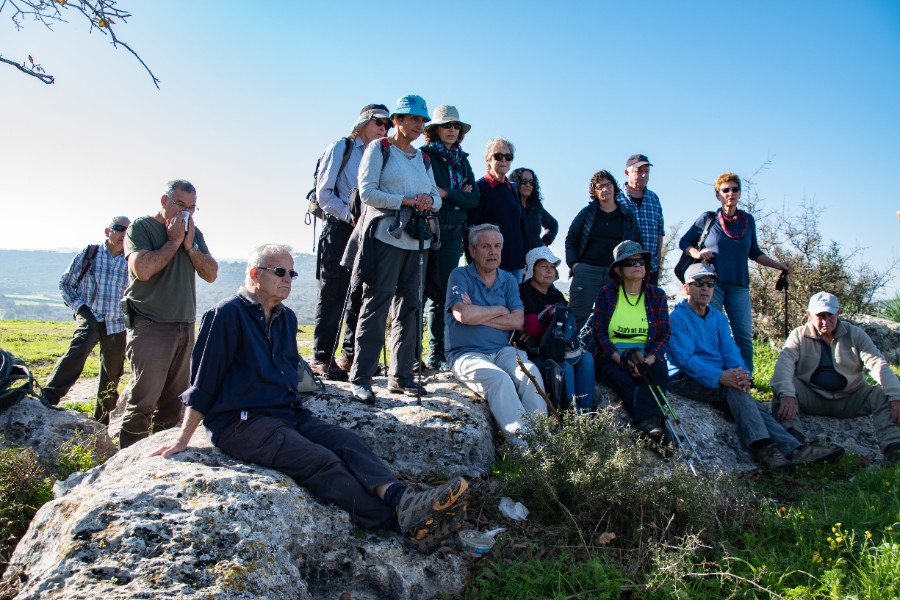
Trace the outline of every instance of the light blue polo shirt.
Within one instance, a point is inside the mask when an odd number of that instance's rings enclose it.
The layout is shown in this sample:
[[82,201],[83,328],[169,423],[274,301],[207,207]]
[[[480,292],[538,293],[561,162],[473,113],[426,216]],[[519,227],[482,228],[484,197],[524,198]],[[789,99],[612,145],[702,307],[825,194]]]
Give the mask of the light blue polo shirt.
[[462,294],[466,292],[474,305],[483,306],[504,306],[511,312],[524,309],[518,290],[518,284],[513,275],[499,268],[497,278],[490,289],[478,274],[474,264],[470,264],[464,267],[457,267],[451,272],[448,282],[445,319],[445,354],[451,363],[460,355],[467,352],[494,353],[509,345],[511,331],[500,330],[484,325],[465,325],[454,319],[451,308],[457,303],[462,301]]

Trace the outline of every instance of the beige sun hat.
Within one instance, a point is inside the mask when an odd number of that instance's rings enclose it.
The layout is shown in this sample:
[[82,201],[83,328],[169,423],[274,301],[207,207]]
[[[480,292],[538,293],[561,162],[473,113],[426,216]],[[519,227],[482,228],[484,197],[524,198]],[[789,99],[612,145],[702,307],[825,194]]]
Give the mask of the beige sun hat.
[[462,121],[459,116],[459,112],[455,106],[443,104],[436,107],[433,112],[431,121],[427,125],[428,128],[447,123],[459,122],[462,128],[461,130],[464,134],[469,132],[471,125]]
[[[543,246],[539,246],[529,251],[526,256],[526,267],[524,279],[526,282],[534,276],[534,267],[537,261],[544,260],[558,268],[562,261],[553,254],[549,247]],[[557,271],[557,279],[559,278],[558,269]]]

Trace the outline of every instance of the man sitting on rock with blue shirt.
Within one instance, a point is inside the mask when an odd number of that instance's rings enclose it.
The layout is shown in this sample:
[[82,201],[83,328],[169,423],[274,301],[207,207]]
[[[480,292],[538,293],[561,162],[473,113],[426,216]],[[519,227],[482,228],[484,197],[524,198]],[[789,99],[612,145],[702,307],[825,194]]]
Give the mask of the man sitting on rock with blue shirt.
[[733,416],[741,442],[753,453],[756,460],[769,469],[782,471],[793,470],[795,464],[812,463],[839,459],[845,451],[837,445],[821,446],[801,443],[781,426],[766,409],[749,394],[752,378],[743,362],[738,348],[730,333],[728,321],[723,313],[709,306],[717,280],[714,266],[696,262],[686,270],[684,289],[688,297],[677,304],[670,316],[669,361],[680,372],[669,380],[669,391],[689,399],[708,403]]
[[[527,360],[527,354],[510,346],[510,334],[523,328],[524,308],[518,292],[518,283],[513,275],[499,268],[504,239],[498,227],[492,224],[482,224],[470,227],[468,241],[472,264],[454,269],[450,274],[445,305],[445,352],[454,376],[461,382],[486,399],[493,415],[509,441],[519,445],[523,442],[517,435],[528,413],[547,413],[546,404],[534,384],[540,385],[540,370]],[[518,364],[517,355],[533,377],[527,377]]]
[[382,528],[402,534],[420,551],[429,552],[462,523],[468,483],[458,476],[440,487],[417,493],[403,485],[356,433],[320,420],[304,407],[298,387],[300,360],[297,348],[297,319],[293,311],[282,304],[291,292],[292,281],[297,278],[290,246],[264,245],[254,250],[247,264],[244,287],[205,313],[191,359],[190,388],[180,396],[187,408],[177,441],[156,450],[152,455],[170,456],[185,449],[202,420],[214,445],[236,460],[250,462],[285,473],[316,496],[331,501],[349,513],[362,529]]

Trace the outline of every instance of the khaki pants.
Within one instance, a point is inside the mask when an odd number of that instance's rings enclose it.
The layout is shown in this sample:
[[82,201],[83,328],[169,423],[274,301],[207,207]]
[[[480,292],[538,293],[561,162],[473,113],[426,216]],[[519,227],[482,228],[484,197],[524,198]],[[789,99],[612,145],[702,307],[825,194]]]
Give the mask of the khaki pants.
[[[793,428],[802,434],[799,413],[840,418],[851,418],[872,415],[877,439],[882,453],[889,444],[900,442],[900,425],[891,421],[890,404],[880,386],[864,386],[849,396],[838,399],[826,399],[801,381],[794,378],[793,382],[795,387],[799,409],[798,415],[793,419],[783,422],[784,428]],[[777,417],[781,399],[775,398],[772,403],[772,413]]]

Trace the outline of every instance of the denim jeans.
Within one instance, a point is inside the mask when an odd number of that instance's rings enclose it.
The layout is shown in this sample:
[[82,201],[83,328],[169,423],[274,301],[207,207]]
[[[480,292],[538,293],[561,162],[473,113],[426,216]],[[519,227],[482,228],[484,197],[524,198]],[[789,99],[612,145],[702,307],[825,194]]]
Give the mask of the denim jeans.
[[[571,405],[577,408],[579,412],[592,411],[596,408],[595,397],[595,370],[593,356],[585,350],[574,365],[566,361],[561,364],[567,393],[574,395]],[[529,359],[542,371],[544,364],[544,359],[536,356]]]
[[724,312],[728,318],[733,337],[739,349],[742,358],[749,372],[753,374],[753,345],[752,316],[750,291],[748,287],[717,282],[710,305],[717,309]]

